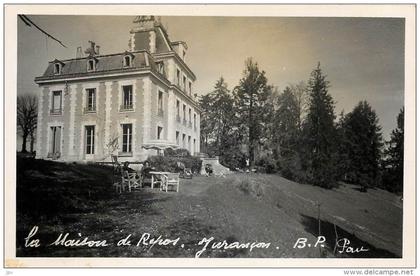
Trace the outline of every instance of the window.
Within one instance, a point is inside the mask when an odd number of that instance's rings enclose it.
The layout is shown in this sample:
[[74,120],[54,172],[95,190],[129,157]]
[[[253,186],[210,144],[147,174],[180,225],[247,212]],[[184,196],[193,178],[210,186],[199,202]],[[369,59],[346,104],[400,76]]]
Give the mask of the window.
[[191,113],[192,115],[191,110],[191,108],[189,108],[189,123],[193,122],[192,121],[192,118]]
[[178,68],[177,70],[177,84],[179,87],[180,83],[180,72]]
[[186,93],[186,85],[187,83],[186,78],[187,77],[183,76],[183,88]]
[[88,154],[94,154],[95,133],[95,126],[85,126],[85,141],[86,149],[85,153]]
[[176,119],[179,123],[180,121],[180,102],[178,99],[176,102]]
[[54,74],[61,74],[61,64],[59,63],[55,63],[54,66]]
[[196,115],[194,112],[194,127],[195,131],[197,127],[196,120]]
[[186,123],[186,106],[184,103],[183,108],[183,122]]
[[131,67],[131,56],[127,55],[125,56],[124,57],[124,67]]
[[95,71],[96,63],[94,59],[89,59],[88,62],[88,71]]
[[61,148],[61,126],[52,126],[50,129],[50,139],[49,152],[48,156],[54,158],[58,158],[60,154]]
[[196,139],[193,139],[193,148],[192,153],[194,154],[196,151]]
[[122,86],[123,99],[123,103],[121,107],[121,110],[132,110],[133,108],[133,86],[131,85],[124,85],[126,86]]
[[178,146],[180,141],[179,140],[179,131],[176,131],[176,143]]
[[53,91],[52,100],[52,105],[51,114],[55,114],[58,115],[62,113],[62,91]]
[[191,153],[191,136],[188,136],[188,149]]
[[182,137],[182,147],[185,148],[185,146],[186,134],[183,134]]
[[96,89],[94,88],[88,88],[90,89],[86,89],[86,96],[87,98],[85,112],[95,112],[96,110]]
[[158,72],[163,75],[164,75],[164,63],[162,62],[157,62],[157,64]]
[[190,97],[192,93],[192,84],[193,83],[189,82],[189,93]]
[[157,128],[157,139],[160,140],[162,139],[162,134],[163,136],[162,131],[163,133],[163,128],[159,126]]
[[131,153],[132,151],[132,124],[122,124],[122,134],[123,132],[122,141],[122,152],[125,153]]
[[163,116],[163,93],[164,92],[160,91],[158,93],[158,114],[159,116]]

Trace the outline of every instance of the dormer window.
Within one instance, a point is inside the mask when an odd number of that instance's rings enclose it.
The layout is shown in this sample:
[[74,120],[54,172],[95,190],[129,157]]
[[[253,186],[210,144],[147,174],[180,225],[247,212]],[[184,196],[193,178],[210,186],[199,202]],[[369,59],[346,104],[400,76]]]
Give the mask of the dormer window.
[[159,61],[161,62],[157,62],[157,64],[158,72],[163,75],[164,75],[164,65],[163,61]]
[[96,69],[96,60],[94,59],[89,59],[87,65],[87,70],[88,72],[95,71]]
[[125,56],[124,57],[124,67],[131,67],[131,56],[127,55]]
[[61,74],[61,64],[57,63],[55,64],[54,65],[54,74]]
[[64,63],[56,59],[54,61],[54,74],[57,75],[61,74],[62,72],[62,68],[64,65]]

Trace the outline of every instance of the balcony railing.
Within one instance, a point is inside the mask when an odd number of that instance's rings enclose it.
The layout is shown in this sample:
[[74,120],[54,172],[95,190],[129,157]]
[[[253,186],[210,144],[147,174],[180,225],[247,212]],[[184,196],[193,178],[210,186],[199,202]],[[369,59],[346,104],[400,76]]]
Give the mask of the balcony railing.
[[181,122],[181,117],[178,115],[176,115],[176,120],[177,122]]
[[84,108],[84,113],[95,113],[96,111],[96,107],[94,106],[89,106]]
[[131,104],[125,104],[120,106],[120,111],[130,111],[134,110],[133,105]]
[[62,115],[62,109],[60,108],[58,109],[51,109],[50,112],[51,115]]
[[158,116],[163,117],[164,113],[163,109],[158,109]]

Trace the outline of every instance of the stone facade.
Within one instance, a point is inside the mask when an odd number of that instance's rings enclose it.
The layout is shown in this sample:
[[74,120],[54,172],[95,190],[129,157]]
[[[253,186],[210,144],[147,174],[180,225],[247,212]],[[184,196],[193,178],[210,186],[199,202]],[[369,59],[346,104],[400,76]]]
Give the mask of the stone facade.
[[108,55],[98,55],[93,44],[88,56],[69,60],[55,60],[49,63],[44,75],[35,79],[39,87],[39,102],[36,158],[66,161],[109,161],[111,155],[118,155],[120,161],[143,161],[150,155],[155,155],[165,148],[186,148],[193,154],[198,153],[200,148],[200,111],[193,93],[193,83],[197,79],[185,62],[186,46],[185,42],[171,42],[162,25],[152,16],[139,17],[134,22],[138,25],[130,31],[129,48],[126,52]]

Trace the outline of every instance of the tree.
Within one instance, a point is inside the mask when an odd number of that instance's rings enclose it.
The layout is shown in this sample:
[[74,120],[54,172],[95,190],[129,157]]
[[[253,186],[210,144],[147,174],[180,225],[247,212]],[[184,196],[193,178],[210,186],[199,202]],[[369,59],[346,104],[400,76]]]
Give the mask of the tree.
[[204,126],[204,131],[202,131],[202,139],[206,146],[206,152],[210,154],[219,156],[221,163],[234,168],[240,166],[240,157],[238,157],[239,151],[240,153],[238,140],[240,140],[239,135],[237,121],[234,106],[234,99],[227,86],[227,85],[222,76],[216,83],[213,91],[208,94],[201,97],[200,100],[200,106],[203,111],[203,115],[201,117],[201,125]]
[[27,152],[26,146],[28,137],[30,138],[30,151],[33,152],[34,148],[35,132],[37,125],[37,97],[30,95],[23,95],[17,97],[17,126],[20,133],[22,137],[22,152]]
[[236,108],[241,126],[246,130],[246,143],[248,147],[248,155],[251,167],[254,167],[255,157],[255,151],[262,141],[262,140],[268,136],[270,119],[272,115],[273,104],[268,101],[272,92],[272,86],[267,85],[267,79],[264,71],[260,71],[257,63],[252,60],[252,58],[248,58],[245,63],[245,69],[243,73],[243,76],[235,90],[235,100]]
[[397,117],[397,126],[391,133],[390,141],[387,142],[387,147],[385,151],[386,157],[384,161],[384,166],[383,187],[392,192],[403,193],[403,176],[404,154],[404,108],[402,108],[399,113]]
[[353,111],[345,116],[343,126],[345,139],[344,143],[348,161],[349,161],[346,170],[348,180],[361,185],[361,191],[366,191],[367,187],[372,186],[378,186],[380,182],[380,166],[383,142],[381,130],[376,113],[366,101],[360,101],[353,110]]
[[284,177],[294,179],[296,174],[296,170],[299,170],[296,165],[298,156],[297,151],[299,143],[300,129],[300,108],[297,96],[293,92],[291,87],[287,86],[283,92],[278,98],[277,103],[277,109],[274,113],[272,142],[273,141],[272,145],[274,153],[274,157],[277,161],[277,166]]
[[308,92],[307,85],[302,81],[294,85],[293,83],[290,87],[290,88],[295,98],[296,98],[298,115],[299,122],[298,123],[299,129],[301,129],[303,121],[304,118],[307,112],[308,98]]
[[335,143],[336,135],[336,131],[334,123],[335,117],[333,100],[330,94],[328,93],[329,83],[322,71],[319,62],[316,69],[311,72],[311,76],[308,82],[309,104],[308,114],[303,125],[303,131],[305,139],[305,155],[303,159],[305,162],[305,168],[307,172],[307,179],[310,183],[327,188],[331,188],[335,185],[336,177],[336,147]]

